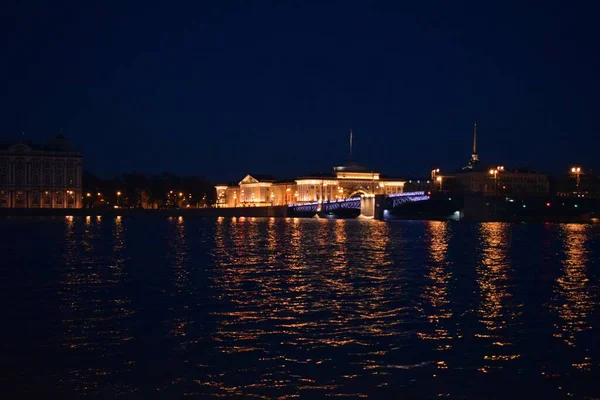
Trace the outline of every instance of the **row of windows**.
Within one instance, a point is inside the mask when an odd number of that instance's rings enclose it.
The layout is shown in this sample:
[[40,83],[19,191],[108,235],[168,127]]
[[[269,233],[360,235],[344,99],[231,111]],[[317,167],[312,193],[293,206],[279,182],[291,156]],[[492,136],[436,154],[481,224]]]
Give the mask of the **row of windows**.
[[[14,194],[14,203],[18,206],[24,206],[28,203],[34,206],[39,206],[41,201],[43,205],[52,205],[53,200],[56,205],[61,205],[66,204],[72,206],[76,204],[75,192],[70,191],[70,193],[58,192],[53,193],[49,191],[40,192],[34,191],[27,193],[23,191],[16,191]],[[0,191],[0,207],[7,207],[8,205],[10,193],[6,191]]]
[[523,182],[541,182],[548,181],[544,178],[540,177],[512,177],[508,176],[510,177],[499,177],[498,181],[507,181],[514,182],[512,181]]
[[48,186],[53,184],[58,185],[74,185],[77,183],[76,174],[72,171],[67,172],[65,182],[65,175],[57,171],[53,178],[52,175],[47,173],[43,175],[42,180],[40,174],[35,171],[29,176],[28,176],[21,172],[17,171],[11,176],[4,171],[0,171],[0,185],[4,185],[12,183],[19,185],[27,184],[38,185],[41,183]]

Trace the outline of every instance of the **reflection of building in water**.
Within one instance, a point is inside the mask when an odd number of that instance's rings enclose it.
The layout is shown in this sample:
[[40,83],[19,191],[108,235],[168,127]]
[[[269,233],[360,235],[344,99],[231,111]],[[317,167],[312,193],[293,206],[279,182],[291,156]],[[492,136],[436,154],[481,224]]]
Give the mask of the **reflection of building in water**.
[[[425,276],[427,283],[422,296],[426,302],[425,307],[426,317],[432,325],[431,331],[419,333],[419,337],[426,340],[435,340],[440,341],[437,349],[441,351],[448,350],[452,347],[450,341],[457,337],[456,333],[449,331],[446,321],[453,317],[453,313],[450,307],[449,290],[452,274],[449,270],[449,264],[447,260],[447,252],[450,240],[449,226],[447,222],[435,221],[428,221],[427,228],[430,237],[429,244],[429,253],[431,260]],[[441,361],[436,365],[443,369],[447,368],[445,361]]]
[[510,245],[509,236],[510,225],[503,223],[482,223],[480,233],[483,243],[481,264],[477,267],[477,282],[479,287],[481,300],[478,308],[479,320],[484,326],[486,331],[475,336],[489,341],[491,354],[484,355],[485,361],[483,371],[493,367],[500,367],[499,361],[506,361],[518,358],[520,354],[513,354],[510,350],[514,343],[510,333],[519,314],[517,310],[518,306],[510,303],[512,295],[509,291],[511,278],[510,273],[510,261],[508,257],[508,250]]
[[252,174],[247,176],[239,182],[226,185],[217,185],[217,207],[267,206],[319,201],[330,201],[370,194],[391,194],[403,192],[405,180],[387,178],[353,162],[349,162],[342,166],[334,167],[333,173],[315,174],[286,181],[278,181],[273,176]]
[[186,336],[186,326],[189,321],[189,316],[188,307],[185,302],[186,292],[186,288],[189,282],[189,269],[186,230],[183,217],[180,216],[176,218],[170,218],[172,231],[169,236],[169,267],[173,276],[173,283],[178,306],[173,310],[176,315],[172,318],[172,325],[170,333],[174,336]]
[[402,275],[391,261],[387,248],[389,237],[388,225],[376,221],[318,220],[228,218],[219,218],[215,233],[213,287],[221,305],[213,314],[216,327],[214,339],[219,358],[229,365],[249,364],[248,373],[257,374],[257,379],[245,384],[228,385],[225,377],[217,376],[198,383],[227,396],[266,396],[266,391],[276,386],[282,394],[298,393],[298,388],[310,386],[312,390],[334,390],[343,384],[320,369],[343,371],[347,376],[364,377],[384,381],[388,378],[384,370],[389,363],[389,353],[397,350],[398,331],[406,311],[398,302],[390,274]]
[[79,152],[71,146],[65,136],[59,135],[45,145],[36,145],[26,140],[11,144],[0,144],[0,208],[80,208],[82,204],[82,158]]
[[[592,329],[592,325],[588,318],[594,312],[594,301],[590,292],[589,281],[587,274],[587,264],[589,260],[586,244],[590,229],[589,225],[579,224],[565,224],[560,226],[564,250],[566,257],[563,263],[563,274],[556,279],[555,292],[555,298],[556,304],[552,307],[559,317],[559,323],[554,326],[558,329],[554,336],[561,338],[569,347],[577,348],[577,334]],[[587,370],[591,368],[591,358],[585,354],[580,362],[573,364],[574,367]],[[588,351],[582,349],[582,353]]]
[[[116,217],[111,235],[107,242],[112,242],[112,250],[94,244],[104,241],[102,226],[103,222],[85,218],[83,233],[77,229],[77,223],[73,217],[67,217],[65,229],[65,250],[63,262],[61,266],[61,285],[60,289],[62,321],[65,329],[63,344],[72,353],[67,359],[79,361],[75,364],[68,366],[69,374],[66,380],[81,394],[99,394],[107,378],[115,379],[111,384],[113,388],[125,394],[133,390],[124,377],[114,378],[130,371],[133,366],[122,360],[123,348],[132,339],[130,318],[134,313],[124,285],[128,279],[124,266],[126,249],[125,230],[120,217]],[[102,367],[111,365],[116,367],[111,370]],[[81,363],[80,360],[85,360],[95,367],[90,367],[89,363]]]

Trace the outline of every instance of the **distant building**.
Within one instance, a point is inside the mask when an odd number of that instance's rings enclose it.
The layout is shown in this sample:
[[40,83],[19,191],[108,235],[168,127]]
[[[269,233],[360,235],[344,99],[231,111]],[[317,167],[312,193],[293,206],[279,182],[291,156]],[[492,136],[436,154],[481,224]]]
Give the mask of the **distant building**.
[[[472,155],[469,163],[459,171],[453,174],[439,177],[441,181],[446,189],[456,190],[493,196],[510,195],[518,196],[545,195],[549,195],[549,180],[547,175],[533,171],[524,169],[511,169],[496,165],[488,166],[483,165],[480,160],[477,151],[477,132],[474,124]],[[439,186],[433,186],[439,189]]]
[[365,195],[403,193],[405,180],[388,178],[359,165],[352,161],[352,131],[350,131],[350,149],[348,161],[345,165],[334,167],[332,173],[323,173],[306,176],[291,180],[278,181],[273,176],[252,174],[247,176],[239,182],[216,186],[217,196],[216,207],[276,206],[281,205],[315,202],[326,202]]
[[72,147],[64,136],[59,135],[44,145],[36,145],[26,141],[22,141],[6,144],[0,144],[0,208],[80,208],[82,204],[82,158],[79,152]]
[[256,175],[248,175],[237,184],[217,185],[217,207],[236,207],[281,205],[312,202],[326,202],[344,198],[357,197],[362,195],[402,193],[405,182],[404,180],[386,178],[381,176],[379,172],[372,172],[355,164],[348,164],[344,166],[335,167],[333,174],[315,174],[298,178],[292,181],[277,181],[272,176]]
[[465,192],[474,192],[486,195],[515,195],[513,196],[545,195],[549,195],[549,183],[548,176],[544,174],[532,171],[518,170],[510,170],[503,168],[491,167],[488,169],[483,169],[457,172],[454,176],[456,183],[456,187]]
[[565,197],[583,197],[600,198],[600,176],[592,171],[582,171],[584,170],[574,173],[566,174],[552,178],[551,185],[552,193],[558,196]]
[[258,206],[265,206],[287,204],[293,202],[293,197],[296,186],[294,181],[278,181],[270,175],[252,174],[247,176],[237,183],[231,183],[227,185],[217,185],[217,207],[235,207]]

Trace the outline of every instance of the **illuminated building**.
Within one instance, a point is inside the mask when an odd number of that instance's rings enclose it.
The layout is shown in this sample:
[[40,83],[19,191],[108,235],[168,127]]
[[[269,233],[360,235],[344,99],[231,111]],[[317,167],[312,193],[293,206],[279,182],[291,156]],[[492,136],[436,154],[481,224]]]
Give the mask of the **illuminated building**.
[[61,134],[44,145],[35,145],[29,142],[21,141],[10,144],[0,144],[0,208],[80,208],[82,204],[82,158],[79,152],[72,148],[67,139]]
[[398,179],[391,179],[381,176],[379,172],[374,172],[357,164],[352,161],[353,139],[353,134],[350,130],[350,136],[348,162],[342,166],[333,167],[333,174],[315,174],[298,178],[294,180],[280,181],[271,176],[254,174],[248,175],[237,184],[221,185],[216,185],[217,197],[216,207],[276,206],[312,202],[324,202],[366,195],[403,193],[405,181]]
[[377,172],[370,171],[353,163],[349,163],[343,166],[335,167],[332,174],[317,174],[301,177],[291,181],[277,181],[273,177],[253,174],[247,176],[237,184],[223,185],[216,185],[217,197],[217,207],[273,206],[319,201],[330,201],[344,198],[357,197],[362,195],[402,193],[405,181],[397,179],[389,179],[382,176]]

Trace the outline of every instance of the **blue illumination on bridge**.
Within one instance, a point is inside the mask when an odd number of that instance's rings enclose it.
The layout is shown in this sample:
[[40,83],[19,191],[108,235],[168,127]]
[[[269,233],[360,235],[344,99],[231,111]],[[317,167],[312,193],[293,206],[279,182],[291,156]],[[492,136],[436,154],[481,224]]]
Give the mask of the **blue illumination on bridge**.
[[[296,212],[310,213],[329,212],[340,209],[361,209],[361,198],[357,197],[350,198],[320,202],[309,202],[289,205],[290,209]],[[416,191],[414,192],[407,192],[387,195],[388,207],[384,207],[385,209],[394,208],[406,203],[413,202],[417,202],[429,200],[430,196],[423,191]]]
[[334,200],[322,202],[311,202],[296,204],[292,204],[288,207],[297,212],[312,212],[316,213],[320,211],[327,212],[333,211],[339,209],[360,209],[361,205],[361,198],[350,198],[344,199]]
[[430,196],[423,191],[417,191],[413,192],[407,192],[387,195],[392,201],[392,207],[390,208],[395,208],[403,204],[411,202],[415,202],[426,201],[430,199]]

